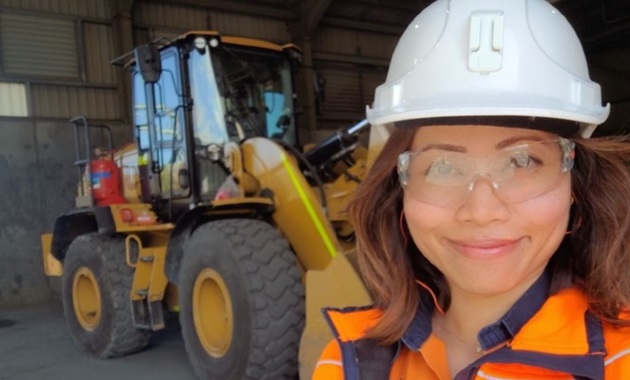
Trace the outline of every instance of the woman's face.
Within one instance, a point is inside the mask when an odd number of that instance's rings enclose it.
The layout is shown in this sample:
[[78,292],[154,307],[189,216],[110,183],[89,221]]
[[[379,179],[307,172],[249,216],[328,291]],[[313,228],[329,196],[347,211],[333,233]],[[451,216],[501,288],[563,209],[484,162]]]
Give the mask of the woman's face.
[[[404,192],[404,213],[413,241],[425,257],[443,273],[451,290],[482,296],[498,295],[519,289],[523,291],[539,276],[565,236],[571,203],[571,179],[569,173],[541,177],[539,169],[550,163],[528,154],[544,155],[546,147],[536,141],[547,141],[558,137],[545,132],[526,129],[466,125],[462,126],[434,126],[418,128],[411,149],[431,158],[419,164],[410,173],[409,183]],[[532,150],[511,149],[524,144],[530,144]],[[533,171],[520,176],[521,171],[531,166]],[[413,181],[420,177],[429,186]],[[556,149],[560,152],[559,145],[550,144]],[[465,184],[456,188],[453,183]],[[546,180],[551,185],[543,187]],[[472,178],[469,182],[461,178]]]

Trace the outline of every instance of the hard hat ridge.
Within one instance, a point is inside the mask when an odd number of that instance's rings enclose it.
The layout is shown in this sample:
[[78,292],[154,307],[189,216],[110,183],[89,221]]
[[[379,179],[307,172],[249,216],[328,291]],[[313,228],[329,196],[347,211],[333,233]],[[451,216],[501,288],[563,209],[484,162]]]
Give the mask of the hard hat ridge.
[[373,105],[367,108],[367,117],[371,124],[385,124],[407,120],[446,117],[477,116],[519,116],[566,120],[580,123],[580,134],[587,138],[597,125],[605,121],[609,113],[609,106],[601,106],[601,91],[598,84],[590,80],[584,52],[577,36],[568,21],[552,6],[543,0],[437,0],[418,15],[403,34],[393,54],[386,82],[377,88]]

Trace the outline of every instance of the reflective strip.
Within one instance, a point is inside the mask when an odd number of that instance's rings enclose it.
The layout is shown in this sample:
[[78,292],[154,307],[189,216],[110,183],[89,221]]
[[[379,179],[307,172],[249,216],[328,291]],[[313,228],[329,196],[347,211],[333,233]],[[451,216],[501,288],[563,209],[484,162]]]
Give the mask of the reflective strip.
[[605,366],[609,365],[610,364],[620,358],[626,355],[630,354],[630,349],[626,349],[626,350],[620,352],[614,355],[605,361]]
[[[489,375],[484,373],[483,371],[479,370],[476,375],[480,378],[482,379],[491,380],[526,380],[529,378],[516,378],[498,377]],[[570,377],[566,377],[560,378],[558,379],[562,379],[571,380],[575,378],[571,376]]]
[[321,221],[318,217],[310,200],[305,191],[300,184],[299,179],[293,170],[285,154],[281,154],[282,163],[299,195],[306,208],[308,213],[312,220],[330,255],[334,258],[336,255],[336,249],[330,238],[327,234]]
[[479,370],[476,375],[480,378],[488,380],[515,380],[517,379],[501,378],[497,377],[486,374],[483,371]]
[[342,367],[342,362],[338,360],[321,360],[317,362],[316,367],[316,368],[320,366],[321,365],[333,365],[337,366]]

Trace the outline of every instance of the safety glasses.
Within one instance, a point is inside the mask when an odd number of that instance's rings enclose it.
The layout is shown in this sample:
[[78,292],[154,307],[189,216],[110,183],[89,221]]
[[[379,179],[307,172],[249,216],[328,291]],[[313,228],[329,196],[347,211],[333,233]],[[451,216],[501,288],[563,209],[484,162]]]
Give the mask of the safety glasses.
[[397,170],[400,182],[406,194],[413,199],[436,206],[450,208],[461,206],[479,181],[487,181],[492,187],[496,196],[506,203],[518,203],[538,197],[554,189],[563,177],[573,168],[575,143],[563,137],[551,140],[537,141],[522,143],[501,149],[488,156],[480,157],[432,145],[413,151],[407,151],[399,154]]

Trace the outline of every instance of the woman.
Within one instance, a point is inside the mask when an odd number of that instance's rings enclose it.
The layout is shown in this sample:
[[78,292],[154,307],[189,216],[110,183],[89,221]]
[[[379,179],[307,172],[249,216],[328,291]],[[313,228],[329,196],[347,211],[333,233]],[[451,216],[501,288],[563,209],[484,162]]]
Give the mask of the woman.
[[393,56],[386,83],[377,89],[373,108],[367,110],[370,123],[392,125],[393,132],[350,206],[359,244],[359,263],[376,302],[373,307],[332,309],[325,312],[336,338],[326,347],[315,370],[314,379],[630,379],[630,320],[624,313],[630,303],[630,196],[630,145],[621,139],[589,138],[595,127],[606,120],[610,107],[602,107],[599,85],[590,81],[582,48],[569,23],[544,0],[438,0],[422,12],[404,33]]

